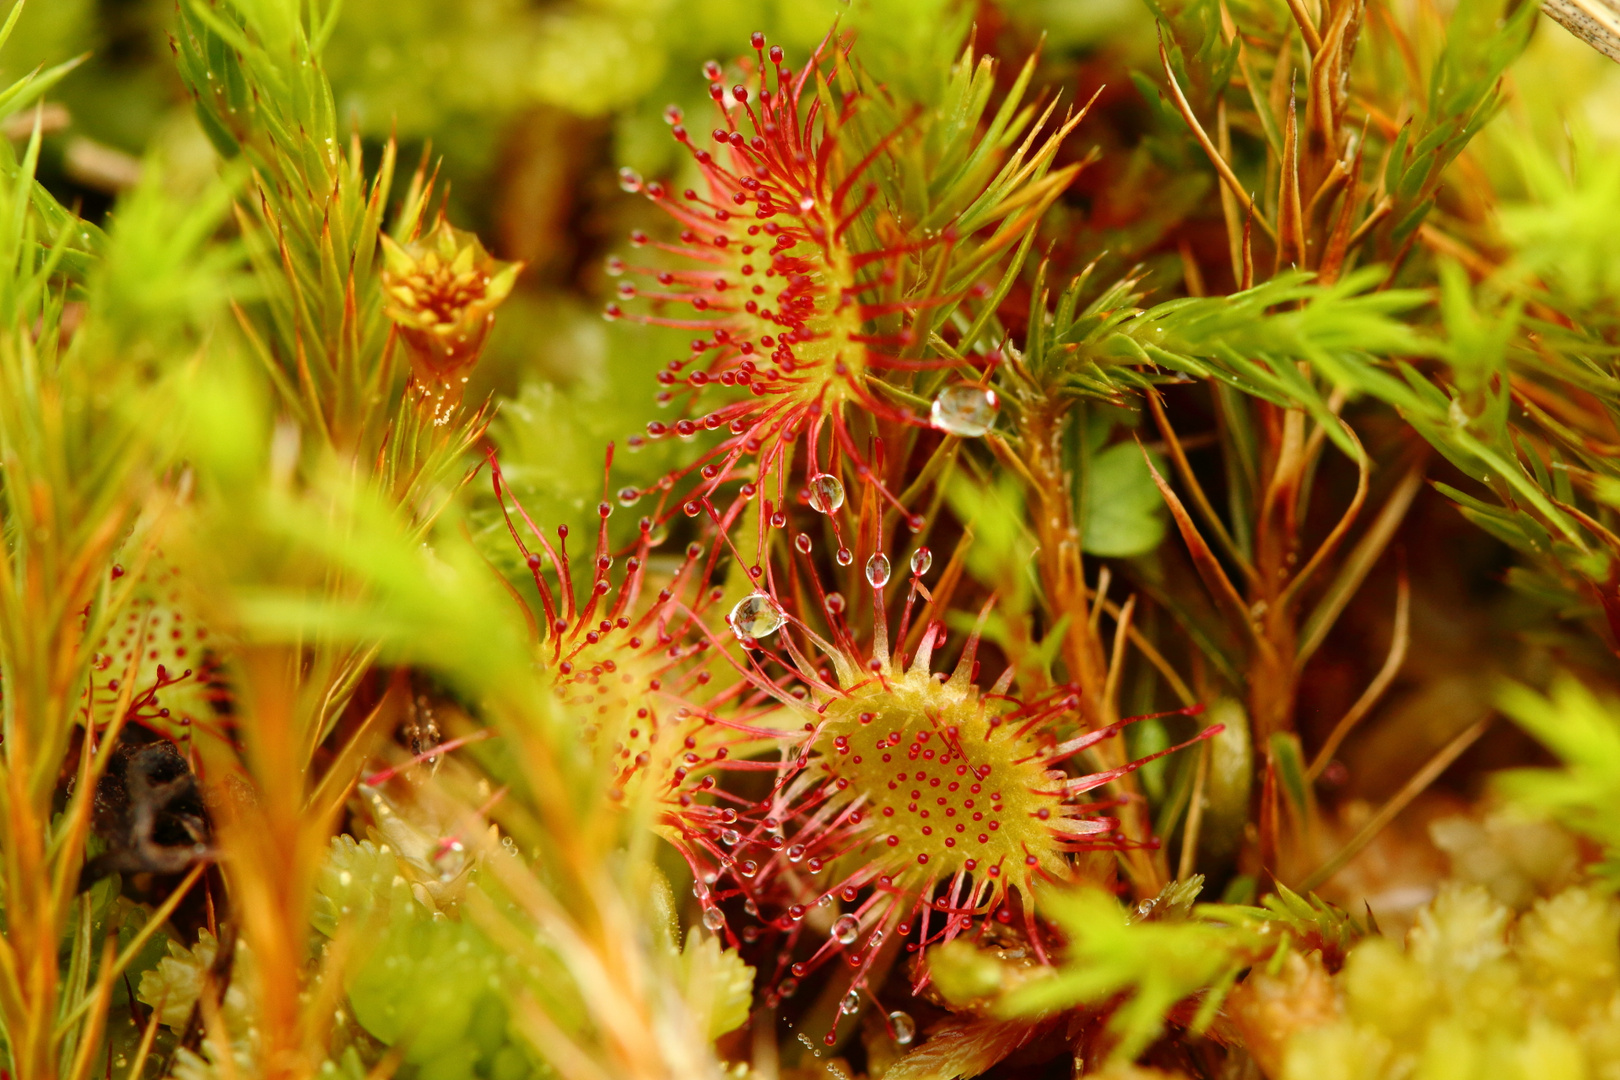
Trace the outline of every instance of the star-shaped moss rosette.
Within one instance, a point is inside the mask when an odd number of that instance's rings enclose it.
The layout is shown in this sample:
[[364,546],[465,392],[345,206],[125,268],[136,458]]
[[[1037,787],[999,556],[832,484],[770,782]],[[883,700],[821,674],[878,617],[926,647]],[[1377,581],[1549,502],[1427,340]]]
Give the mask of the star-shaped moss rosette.
[[455,228],[442,218],[430,233],[403,245],[383,235],[386,312],[397,328],[410,357],[413,387],[422,398],[433,401],[434,421],[443,424],[458,403],[469,373],[481,353],[494,319],[494,311],[510,293],[523,264],[493,259],[475,235]]

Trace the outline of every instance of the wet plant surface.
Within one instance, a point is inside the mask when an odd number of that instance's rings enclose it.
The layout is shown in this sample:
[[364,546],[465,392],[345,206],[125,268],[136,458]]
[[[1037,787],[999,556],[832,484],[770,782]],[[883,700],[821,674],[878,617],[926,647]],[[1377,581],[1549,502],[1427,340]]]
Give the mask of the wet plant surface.
[[30,0],[0,39],[0,1073],[21,1080],[692,1078],[1275,1080],[1620,1076],[1620,373],[1616,42],[1581,4],[1279,0],[599,4],[480,0]]

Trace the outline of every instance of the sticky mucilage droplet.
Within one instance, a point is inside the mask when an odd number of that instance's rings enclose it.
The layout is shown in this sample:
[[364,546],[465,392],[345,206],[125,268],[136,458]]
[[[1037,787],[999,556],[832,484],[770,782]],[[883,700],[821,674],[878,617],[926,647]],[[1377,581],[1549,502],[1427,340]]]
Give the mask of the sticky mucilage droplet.
[[759,640],[776,632],[785,623],[785,614],[769,595],[762,593],[754,593],[745,597],[735,605],[728,617],[728,622],[735,636],[742,640]]
[[993,390],[970,384],[957,384],[941,390],[931,406],[930,421],[934,428],[959,437],[980,437],[987,433],[994,422],[999,404],[997,396]]
[[930,570],[933,559],[929,547],[924,546],[918,548],[910,558],[910,567],[913,574],[919,577],[924,575]]
[[811,478],[808,485],[809,501],[812,508],[824,514],[831,514],[841,508],[845,501],[844,487],[837,476],[827,473],[821,473]]

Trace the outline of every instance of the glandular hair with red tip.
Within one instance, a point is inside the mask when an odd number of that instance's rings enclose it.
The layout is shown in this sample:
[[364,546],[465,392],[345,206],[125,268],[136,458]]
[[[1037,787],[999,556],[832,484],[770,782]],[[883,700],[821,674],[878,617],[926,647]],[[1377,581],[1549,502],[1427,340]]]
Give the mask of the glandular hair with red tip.
[[[764,861],[758,876],[741,883],[741,892],[786,935],[779,976],[798,979],[833,956],[849,952],[853,988],[861,989],[880,942],[899,933],[914,953],[1006,916],[1014,889],[1035,955],[1046,956],[1036,910],[1037,884],[1076,879],[1079,852],[1120,850],[1152,843],[1150,838],[1121,836],[1117,820],[1101,812],[1113,805],[1090,794],[1141,765],[1220,731],[1218,724],[1204,729],[1191,741],[1117,768],[1089,773],[1077,767],[1078,755],[1144,716],[1089,731],[1078,729],[1078,697],[1069,686],[1025,702],[1011,695],[1011,669],[986,693],[973,682],[978,633],[970,637],[953,673],[934,672],[931,663],[946,634],[940,623],[925,627],[909,660],[891,654],[879,588],[869,641],[858,641],[839,596],[827,641],[793,610],[792,595],[807,592],[830,599],[814,579],[807,589],[782,590],[775,600],[788,616],[777,645],[755,644],[747,670],[754,683],[804,718],[805,733],[775,793],[747,815],[757,823],[739,850],[759,849]],[[845,905],[832,933],[808,958],[790,964],[806,911],[827,901]],[[796,675],[769,677],[777,663]],[[1196,706],[1161,715],[1196,715]],[[919,968],[918,989],[928,978],[925,965]],[[899,638],[906,639],[910,600]]]
[[682,854],[699,880],[716,880],[730,858],[724,842],[739,821],[735,810],[714,805],[720,773],[756,767],[748,759],[759,743],[779,739],[783,733],[756,723],[758,710],[733,702],[737,687],[711,692],[713,649],[700,621],[714,594],[705,588],[708,546],[692,543],[673,575],[653,596],[645,596],[649,558],[655,546],[648,522],[623,566],[623,578],[615,585],[607,525],[612,506],[603,500],[594,553],[584,563],[590,574],[588,589],[575,584],[576,563],[568,555],[566,528],[559,528],[554,542],[529,515],[507,485],[493,453],[488,459],[494,490],[511,537],[532,578],[541,610],[534,626],[538,668],[557,703],[579,727],[584,742],[603,761],[610,803],[649,812],[652,826]]
[[[679,495],[684,505],[739,477],[743,465],[779,511],[788,497],[785,476],[795,442],[806,439],[805,475],[840,471],[823,457],[842,458],[855,475],[872,477],[847,409],[879,420],[926,426],[926,419],[897,406],[873,385],[887,371],[913,371],[956,363],[923,359],[911,325],[916,314],[963,298],[926,287],[933,261],[948,257],[956,237],[949,225],[919,233],[883,204],[876,176],[905,127],[856,146],[846,136],[863,98],[835,79],[822,97],[816,83],[829,65],[845,62],[830,37],[796,75],[783,65],[783,52],[756,35],[756,79],[727,88],[710,68],[719,124],[707,133],[688,129],[678,109],[667,112],[675,138],[689,149],[703,178],[702,187],[678,191],[626,171],[621,183],[658,203],[679,225],[678,241],[655,241],[638,231],[631,244],[672,255],[656,265],[611,260],[608,272],[644,279],[620,284],[620,300],[650,305],[650,311],[613,302],[604,314],[694,331],[689,355],[659,374],[662,402],[684,398],[684,418],[648,423],[653,438],[726,429],[719,446],[672,477],[679,480],[703,469],[695,490]],[[871,478],[895,506],[879,476]]]

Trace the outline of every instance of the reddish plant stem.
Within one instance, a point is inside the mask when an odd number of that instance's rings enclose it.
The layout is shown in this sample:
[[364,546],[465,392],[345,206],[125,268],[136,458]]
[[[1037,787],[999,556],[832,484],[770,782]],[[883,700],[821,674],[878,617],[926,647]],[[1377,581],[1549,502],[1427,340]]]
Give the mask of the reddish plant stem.
[[[1039,544],[1037,563],[1053,618],[1070,617],[1061,654],[1079,694],[1082,725],[1096,731],[1119,721],[1117,703],[1109,696],[1109,649],[1091,619],[1091,607],[1085,582],[1080,532],[1074,514],[1073,477],[1064,465],[1062,452],[1066,404],[1049,400],[1032,402],[1019,418],[1023,464],[1033,485],[1033,517]],[[1169,877],[1163,854],[1149,849],[1133,849],[1120,853],[1126,873],[1137,896],[1155,896]],[[1126,802],[1119,813],[1125,835],[1144,841],[1152,836],[1152,821],[1134,774],[1126,774],[1114,783]],[[1123,740],[1107,740],[1094,748],[1101,767],[1109,770],[1127,764],[1129,756]]]

